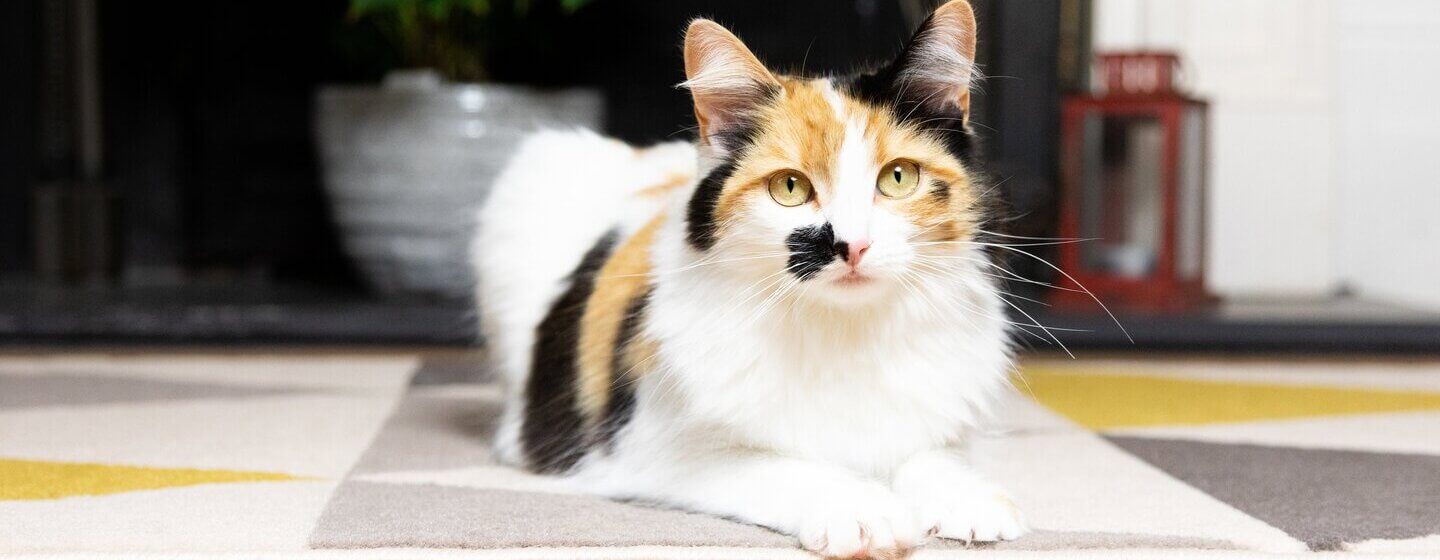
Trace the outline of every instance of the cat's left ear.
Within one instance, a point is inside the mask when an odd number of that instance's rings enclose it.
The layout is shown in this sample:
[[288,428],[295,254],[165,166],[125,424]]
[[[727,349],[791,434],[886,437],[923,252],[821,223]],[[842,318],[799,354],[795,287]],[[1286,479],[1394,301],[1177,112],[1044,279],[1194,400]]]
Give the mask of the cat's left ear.
[[967,0],[951,0],[936,10],[920,27],[891,69],[900,103],[916,105],[935,113],[948,114],[958,110],[968,120],[970,101],[970,89],[976,75],[975,57],[977,32],[974,13]]

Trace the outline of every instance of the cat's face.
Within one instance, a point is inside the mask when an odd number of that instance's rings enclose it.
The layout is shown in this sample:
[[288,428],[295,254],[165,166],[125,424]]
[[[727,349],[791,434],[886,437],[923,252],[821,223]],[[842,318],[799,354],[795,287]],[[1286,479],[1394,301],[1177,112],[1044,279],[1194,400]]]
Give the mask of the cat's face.
[[903,289],[924,289],[919,280],[944,274],[974,236],[984,214],[983,194],[965,164],[970,139],[965,124],[975,25],[968,5],[958,0],[937,10],[894,64],[875,73],[844,79],[807,79],[776,76],[764,68],[735,37],[711,21],[696,21],[687,34],[687,71],[710,169],[688,204],[687,225],[691,245],[732,273],[758,282],[798,288],[796,293],[838,304],[863,303]]

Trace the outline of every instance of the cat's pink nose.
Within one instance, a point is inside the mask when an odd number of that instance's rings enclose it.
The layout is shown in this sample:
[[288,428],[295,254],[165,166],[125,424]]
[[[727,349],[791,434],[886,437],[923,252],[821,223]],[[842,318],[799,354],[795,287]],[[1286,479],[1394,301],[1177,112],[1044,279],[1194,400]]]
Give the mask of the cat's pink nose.
[[868,239],[861,239],[847,242],[848,250],[846,257],[846,262],[853,268],[858,267],[861,261],[871,244]]

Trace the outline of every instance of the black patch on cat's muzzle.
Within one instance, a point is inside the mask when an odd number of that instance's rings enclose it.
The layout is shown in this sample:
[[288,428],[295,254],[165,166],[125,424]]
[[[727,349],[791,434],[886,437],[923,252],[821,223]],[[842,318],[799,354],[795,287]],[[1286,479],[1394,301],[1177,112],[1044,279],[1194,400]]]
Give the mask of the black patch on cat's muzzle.
[[797,228],[786,238],[786,245],[790,252],[787,270],[800,279],[805,280],[817,273],[837,258],[848,254],[848,246],[844,241],[837,242],[831,224],[826,223],[822,225]]

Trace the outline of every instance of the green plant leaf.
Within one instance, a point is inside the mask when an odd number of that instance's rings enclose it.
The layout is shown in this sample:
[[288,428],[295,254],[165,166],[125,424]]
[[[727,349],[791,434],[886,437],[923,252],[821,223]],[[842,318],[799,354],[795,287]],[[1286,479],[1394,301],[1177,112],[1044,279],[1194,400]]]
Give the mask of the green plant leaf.
[[595,0],[409,0],[350,0],[346,16],[351,25],[365,25],[381,35],[398,56],[399,64],[385,64],[406,68],[432,68],[455,81],[475,81],[489,78],[485,63],[497,44],[513,40],[504,31],[518,28],[543,33],[557,21],[551,16],[572,14]]
[[591,0],[560,0],[560,2],[562,9],[565,13],[573,13],[591,2]]
[[491,5],[489,0],[461,0],[461,2],[469,13],[478,16],[486,16],[490,11]]
[[451,2],[447,0],[423,0],[425,5],[425,11],[427,15],[432,21],[439,22],[444,22],[449,16],[451,9]]
[[351,0],[349,7],[348,15],[353,19],[357,19],[369,15],[393,11],[397,9],[399,5],[410,0]]

